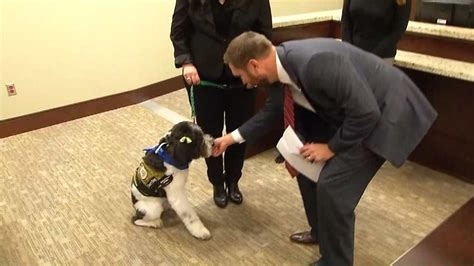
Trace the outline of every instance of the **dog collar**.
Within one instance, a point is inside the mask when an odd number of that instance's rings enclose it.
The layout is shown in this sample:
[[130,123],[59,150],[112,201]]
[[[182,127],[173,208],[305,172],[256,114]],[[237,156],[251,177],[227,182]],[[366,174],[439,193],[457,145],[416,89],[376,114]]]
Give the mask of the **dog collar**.
[[184,170],[189,168],[189,163],[184,164],[180,165],[170,156],[166,153],[166,151],[164,147],[168,145],[167,144],[166,141],[162,143],[157,145],[153,147],[144,149],[145,153],[152,152],[156,154],[165,162],[175,167],[180,170]]

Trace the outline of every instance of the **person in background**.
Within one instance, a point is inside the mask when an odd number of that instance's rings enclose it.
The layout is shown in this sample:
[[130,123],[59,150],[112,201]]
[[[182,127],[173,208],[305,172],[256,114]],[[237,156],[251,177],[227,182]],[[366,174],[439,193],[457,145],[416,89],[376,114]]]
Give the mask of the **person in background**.
[[[268,98],[263,108],[253,117],[231,133],[215,140],[213,155],[218,155],[234,144],[244,142],[255,143],[265,133],[265,129],[283,117],[287,120],[294,118],[294,128],[305,144],[300,150],[300,155],[310,162],[326,162],[316,183],[300,173],[297,178],[306,214],[311,230],[298,234],[297,243],[319,243],[321,258],[314,264],[336,266],[353,265],[355,215],[354,211],[367,186],[386,159],[397,167],[401,166],[425,135],[437,117],[437,113],[416,85],[400,70],[386,63],[378,57],[346,43],[327,38],[316,38],[284,42],[276,48],[264,35],[253,32],[245,32],[233,40],[224,55],[224,62],[228,63],[233,74],[242,79],[249,89],[257,86],[268,87]],[[289,116],[292,105],[294,109],[294,116]],[[294,101],[287,101],[289,94]],[[275,83],[283,86],[267,86]]]
[[[197,124],[207,133],[216,138],[222,135],[224,124],[227,132],[234,130],[251,116],[255,110],[256,92],[252,90],[246,90],[239,79],[234,77],[223,61],[223,55],[230,41],[236,36],[243,32],[251,30],[264,34],[267,38],[271,39],[272,25],[272,18],[269,0],[177,0],[172,18],[171,31],[171,38],[174,48],[175,67],[182,67],[182,74],[189,93],[189,87],[193,85],[194,100]],[[225,208],[229,200],[237,204],[241,204],[243,197],[238,186],[239,179],[241,178],[244,159],[245,145],[241,144],[228,149],[223,156],[213,157],[206,159],[208,177],[214,188],[213,198],[216,205]],[[221,85],[225,84],[225,87],[217,87],[200,84],[201,80],[209,81]]]
[[411,0],[379,0],[375,1],[365,0],[344,0],[341,21],[341,29],[342,41],[350,43],[364,50],[372,53],[382,58],[388,63],[393,64],[397,48],[397,44],[406,30],[408,24],[411,8]]

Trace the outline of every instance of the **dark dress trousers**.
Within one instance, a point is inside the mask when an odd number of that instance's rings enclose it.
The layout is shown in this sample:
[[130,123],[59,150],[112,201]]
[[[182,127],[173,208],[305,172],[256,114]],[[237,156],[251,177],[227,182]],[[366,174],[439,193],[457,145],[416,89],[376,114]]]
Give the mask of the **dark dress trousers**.
[[[186,63],[192,63],[196,68],[201,79],[217,83],[232,85],[230,89],[225,90],[206,86],[194,86],[194,97],[197,123],[202,127],[204,131],[214,137],[218,137],[222,135],[224,124],[227,132],[231,132],[251,117],[255,109],[256,91],[245,89],[240,80],[232,75],[231,70],[223,63],[223,55],[229,43],[233,38],[246,31],[255,31],[263,34],[271,40],[272,22],[269,0],[226,0],[223,6],[216,0],[177,0],[173,16],[171,28],[171,38],[174,48],[175,66],[180,67]],[[225,183],[237,183],[240,178],[244,160],[245,144],[239,144],[229,148],[223,156],[207,158],[208,176],[211,183],[215,185],[221,185]]]
[[[311,232],[319,240],[322,265],[353,265],[355,209],[368,184],[386,159],[398,167],[403,163],[425,135],[437,116],[436,112],[414,83],[402,72],[396,68],[387,64],[381,59],[352,45],[332,39],[316,38],[286,42],[277,47],[278,58],[294,83],[299,86],[315,112],[311,112],[297,105],[295,109],[295,129],[305,142],[313,142],[328,143],[329,147],[336,155],[325,164],[317,184],[302,176],[298,176],[298,182]],[[282,87],[276,84],[268,90],[269,96],[263,109],[238,129],[242,136],[249,143],[256,142],[270,124],[281,121],[284,95]]]
[[401,38],[405,31],[408,23],[411,9],[411,0],[407,0],[405,5],[398,6],[395,0],[379,0],[375,1],[359,0],[344,0],[341,22],[341,28],[342,40],[350,43],[366,51],[371,52],[383,58],[390,58],[395,56],[397,43]]

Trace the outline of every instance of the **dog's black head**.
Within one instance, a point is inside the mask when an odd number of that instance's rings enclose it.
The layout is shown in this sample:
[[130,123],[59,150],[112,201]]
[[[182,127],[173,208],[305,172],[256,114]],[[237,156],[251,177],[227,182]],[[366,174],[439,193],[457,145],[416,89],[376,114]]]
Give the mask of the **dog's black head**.
[[159,143],[166,142],[167,144],[167,152],[173,159],[179,163],[188,163],[192,160],[201,157],[210,157],[212,150],[212,139],[209,135],[205,135],[200,127],[192,122],[185,121],[174,125],[170,131]]
[[[197,125],[191,122],[185,121],[174,125],[170,131],[160,140],[159,144],[166,143],[164,147],[168,156],[169,156],[179,165],[186,165],[194,159],[201,157],[205,157],[206,158],[210,156],[212,152],[213,138],[208,135],[203,133],[202,129]],[[162,170],[165,168],[158,156],[153,156],[156,155],[150,152],[146,154],[145,159],[146,163],[155,168]]]

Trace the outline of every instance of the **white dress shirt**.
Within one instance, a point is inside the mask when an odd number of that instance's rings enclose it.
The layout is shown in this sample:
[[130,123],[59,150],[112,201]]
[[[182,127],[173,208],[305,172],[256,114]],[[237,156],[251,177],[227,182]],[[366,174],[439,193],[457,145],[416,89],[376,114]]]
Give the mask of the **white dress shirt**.
[[[276,54],[276,58],[277,72],[278,80],[282,83],[290,85],[291,92],[293,97],[293,101],[298,105],[312,112],[316,112],[304,95],[300,88],[296,84],[296,83],[292,81],[287,72],[283,67],[279,58],[278,54]],[[235,129],[231,134],[234,141],[238,143],[242,143],[245,142],[238,129]]]

